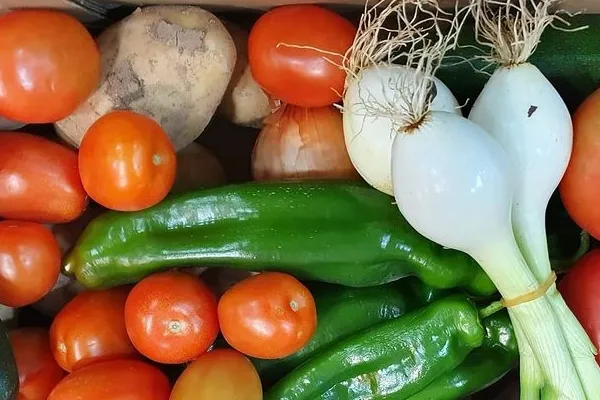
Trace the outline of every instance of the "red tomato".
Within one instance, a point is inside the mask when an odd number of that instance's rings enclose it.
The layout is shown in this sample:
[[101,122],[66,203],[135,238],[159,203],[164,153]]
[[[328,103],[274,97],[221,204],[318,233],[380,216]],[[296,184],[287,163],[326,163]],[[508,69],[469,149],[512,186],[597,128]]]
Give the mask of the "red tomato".
[[262,388],[260,378],[253,364],[243,355],[231,349],[216,349],[201,356],[189,365],[180,376],[175,384],[171,393],[170,400],[262,400]]
[[28,305],[40,299],[52,289],[59,276],[61,263],[61,255],[59,246],[51,231],[43,225],[37,223],[6,220],[8,221],[0,221],[0,304],[14,308]]
[[140,353],[157,362],[165,364],[178,364],[190,361],[207,351],[219,333],[216,297],[200,279],[190,274],[179,272],[165,272],[152,275],[139,282],[132,290],[127,300],[125,308],[125,318],[127,330],[133,343]]
[[84,187],[92,199],[107,208],[122,211],[134,211],[143,209],[159,203],[169,192],[174,182],[176,171],[176,155],[170,139],[157,122],[146,116],[129,111],[114,111],[100,118],[89,128],[82,140],[79,150],[79,169]]
[[1,132],[0,137],[0,204],[0,217],[23,220],[31,220],[50,223],[63,223],[75,220],[83,213],[87,205],[87,196],[81,182],[78,167],[77,153],[61,145],[44,138],[25,133],[11,132]]
[[[253,77],[266,92],[286,103],[308,108],[327,106],[339,101],[344,88],[346,73],[339,67],[342,63],[343,56],[352,44],[357,30],[352,23],[339,15],[322,7],[311,5],[290,5],[276,8],[262,15],[254,25],[249,36],[248,47],[249,61]],[[313,49],[284,46],[288,45],[309,47]]]
[[55,358],[61,367],[70,372],[91,364],[112,359],[136,357],[137,353],[126,332],[124,314],[125,304],[129,290],[125,286],[101,291],[86,291],[80,293],[68,303],[56,316],[50,328],[50,345]]
[[301,349],[312,337],[316,329],[317,317],[315,303],[310,291],[294,277],[283,273],[267,272],[246,279],[236,284],[221,297],[218,306],[218,315],[222,333],[227,342],[238,351],[256,358],[273,359],[286,357]]
[[89,365],[69,375],[58,384],[51,393],[47,400],[168,400],[171,388],[167,377],[156,367],[144,362],[135,360],[113,360]]
[[83,25],[70,15],[52,10],[17,10],[0,15],[0,86],[0,114],[12,120],[30,123],[49,123],[57,121],[70,115],[95,89],[99,83],[101,66],[99,51],[92,37]]
[[[558,289],[567,304],[579,321],[596,347],[599,348],[600,344],[600,296],[598,296],[598,289],[600,286],[600,248],[590,252],[580,259],[567,273],[559,283]],[[600,365],[600,355],[596,355],[596,360]]]
[[559,188],[561,197],[565,207],[570,215],[577,224],[597,239],[600,239],[600,209],[596,206],[600,195],[600,188],[597,184],[600,180],[600,88],[586,99],[573,116],[573,124],[574,130],[572,155],[567,169]]
[[46,330],[38,328],[21,328],[9,332],[9,339],[15,358],[19,375],[19,391],[18,400],[46,400],[51,391],[56,385],[65,375],[65,373],[56,362],[50,349],[49,344],[49,337]]

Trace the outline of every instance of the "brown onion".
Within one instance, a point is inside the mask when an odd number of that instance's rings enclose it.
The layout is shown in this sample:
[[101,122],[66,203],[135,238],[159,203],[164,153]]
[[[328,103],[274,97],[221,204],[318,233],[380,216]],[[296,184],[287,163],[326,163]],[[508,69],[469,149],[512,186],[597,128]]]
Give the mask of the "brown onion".
[[303,108],[286,104],[265,120],[265,126],[261,131],[255,144],[252,159],[252,172],[255,180],[321,179],[358,179],[359,175],[350,160],[344,140],[342,116],[339,110],[332,106],[316,108]]

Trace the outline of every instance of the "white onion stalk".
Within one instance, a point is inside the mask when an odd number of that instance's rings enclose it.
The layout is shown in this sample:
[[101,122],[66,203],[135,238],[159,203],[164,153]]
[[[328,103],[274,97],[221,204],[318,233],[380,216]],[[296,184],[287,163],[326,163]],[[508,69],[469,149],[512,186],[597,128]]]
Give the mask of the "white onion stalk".
[[[489,60],[499,65],[476,100],[468,118],[481,126],[501,144],[515,168],[516,186],[512,208],[512,225],[517,242],[527,263],[540,283],[547,279],[551,272],[546,235],[545,216],[548,203],[564,174],[571,155],[573,130],[570,114],[563,100],[549,81],[536,67],[527,61],[533,53],[543,31],[556,17],[549,14],[549,9],[557,0],[542,0],[533,4],[528,0],[519,0],[516,4],[491,0],[473,0],[473,13],[476,23],[476,35],[478,42],[492,49]],[[600,370],[594,358],[596,349],[554,285],[548,291],[548,298],[558,318],[562,321],[561,325],[581,381],[588,399],[600,399]],[[502,18],[503,24],[498,23],[498,17]]]
[[[412,44],[414,40],[414,29],[429,29],[425,26],[399,27],[397,31],[388,30],[388,39],[382,39],[376,35],[381,32],[380,24],[395,11],[393,7],[387,8],[380,13],[376,13],[381,3],[370,9],[365,10],[360,21],[358,31],[351,49],[353,54],[348,59],[349,63],[346,67],[348,74],[344,96],[343,120],[345,143],[352,163],[364,180],[376,189],[389,195],[393,196],[391,173],[391,152],[395,129],[393,121],[386,117],[391,110],[407,109],[409,100],[403,97],[399,87],[416,73],[415,68],[389,63],[389,56],[396,50]],[[458,102],[447,86],[440,79],[434,78],[435,91],[432,97],[431,109],[461,114]],[[414,8],[410,13],[414,16],[418,12]],[[373,104],[381,107],[372,108]]]
[[[411,34],[412,44],[403,50],[407,65],[417,71],[401,80],[400,97],[407,100],[394,104],[369,104],[370,108],[381,118],[387,117],[396,131],[392,151],[392,176],[394,197],[404,217],[422,235],[446,247],[466,252],[478,261],[493,281],[504,298],[512,299],[539,288],[539,283],[523,259],[513,234],[511,222],[511,205],[514,188],[513,171],[507,156],[500,145],[478,125],[454,113],[432,110],[431,90],[433,86],[433,77],[447,50],[454,46],[465,15],[461,9],[452,20],[448,32],[444,34],[438,25],[449,21],[433,0],[392,1],[385,10],[396,10],[395,17]],[[557,318],[547,298],[543,295],[535,300],[511,307],[509,311],[521,341],[519,345],[528,344],[538,362],[546,381],[545,394],[556,398],[583,399],[585,395]],[[413,6],[425,13],[426,19],[436,29],[421,29],[408,9]]]

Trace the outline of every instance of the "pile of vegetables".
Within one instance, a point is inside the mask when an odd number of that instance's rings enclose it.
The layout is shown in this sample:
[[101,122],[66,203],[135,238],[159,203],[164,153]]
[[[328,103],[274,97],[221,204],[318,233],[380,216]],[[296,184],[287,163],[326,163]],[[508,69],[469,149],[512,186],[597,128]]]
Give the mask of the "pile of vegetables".
[[[140,8],[94,36],[74,17],[54,10],[10,10],[0,17],[0,134],[0,400],[71,400],[130,399],[159,400],[460,399],[474,395],[491,396],[485,390],[518,369],[521,399],[600,399],[600,305],[595,292],[600,280],[600,254],[595,247],[600,231],[594,180],[600,168],[597,133],[600,122],[600,68],[592,68],[595,87],[575,102],[583,102],[573,116],[562,92],[580,76],[565,76],[564,86],[549,80],[535,57],[545,38],[591,38],[600,25],[598,17],[582,16],[596,25],[579,27],[554,9],[555,0],[477,0],[445,10],[435,0],[394,0],[366,6],[357,22],[316,4],[273,7],[247,27],[194,6],[152,6]],[[223,134],[219,120],[255,133],[256,140],[245,150],[247,179],[231,180],[230,169],[204,138],[214,133],[222,143],[236,139]],[[475,76],[489,79],[470,93],[455,86]],[[554,31],[553,26],[572,22],[568,30]]]

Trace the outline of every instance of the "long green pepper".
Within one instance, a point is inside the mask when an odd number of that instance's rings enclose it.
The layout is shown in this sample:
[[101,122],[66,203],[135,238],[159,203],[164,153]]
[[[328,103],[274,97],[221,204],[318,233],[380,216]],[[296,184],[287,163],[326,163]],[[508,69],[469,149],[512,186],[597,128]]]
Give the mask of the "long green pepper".
[[362,330],[373,326],[383,321],[395,319],[447,295],[449,291],[432,289],[412,277],[380,286],[364,288],[354,288],[322,283],[311,282],[307,283],[315,301],[318,318],[316,330],[310,341],[299,351],[287,357],[273,360],[257,359],[251,358],[265,386],[270,386],[305,361],[325,350],[334,343]]
[[453,295],[442,299],[399,318],[383,322],[337,342],[295,369],[274,385],[265,395],[265,400],[360,399],[368,398],[379,399],[403,399],[418,393],[434,382],[437,378],[461,365],[470,353],[484,343],[485,329],[481,323],[478,310],[466,296]]
[[129,213],[109,212],[98,217],[88,225],[75,247],[66,258],[63,268],[65,273],[73,275],[87,288],[104,288],[135,282],[154,272],[176,266],[228,266],[252,270],[276,270],[292,274],[302,279],[334,283],[355,287],[376,286],[413,275],[434,288],[462,288],[476,295],[489,295],[496,291],[494,285],[475,261],[462,252],[445,249],[418,234],[398,212],[392,198],[361,182],[305,182],[247,183],[203,190],[171,197],[150,209]]

